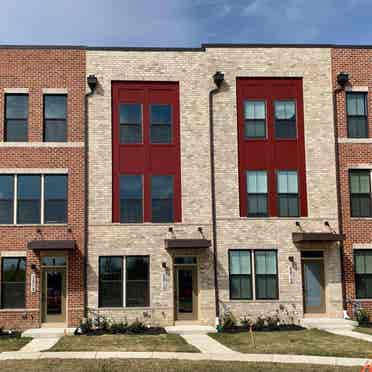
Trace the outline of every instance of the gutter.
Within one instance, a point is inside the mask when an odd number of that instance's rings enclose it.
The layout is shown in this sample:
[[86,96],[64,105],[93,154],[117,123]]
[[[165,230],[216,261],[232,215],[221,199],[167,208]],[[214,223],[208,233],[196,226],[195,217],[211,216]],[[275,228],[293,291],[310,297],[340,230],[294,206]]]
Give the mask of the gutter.
[[210,157],[211,179],[211,198],[212,220],[212,240],[214,275],[215,297],[216,325],[218,327],[220,319],[219,296],[218,280],[217,261],[217,238],[216,205],[215,175],[215,162],[214,139],[214,127],[213,104],[213,99],[216,94],[220,92],[220,89],[224,81],[224,76],[221,72],[217,71],[213,77],[216,88],[212,89],[209,93],[209,124],[210,146]]

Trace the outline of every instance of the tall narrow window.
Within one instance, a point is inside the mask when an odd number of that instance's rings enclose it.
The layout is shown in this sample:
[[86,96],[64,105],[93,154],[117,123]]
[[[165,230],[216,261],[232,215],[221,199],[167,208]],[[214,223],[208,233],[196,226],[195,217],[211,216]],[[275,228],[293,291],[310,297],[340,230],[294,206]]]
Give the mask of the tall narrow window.
[[14,176],[10,175],[0,175],[0,224],[14,224]]
[[371,217],[371,206],[371,174],[370,170],[351,170],[349,174],[350,178],[350,192],[351,214],[352,217]]
[[19,175],[17,185],[17,224],[40,224],[41,222],[40,215],[41,217],[41,176],[37,175]]
[[278,287],[277,264],[277,255],[276,251],[259,251],[258,249],[255,253],[255,277],[256,299],[278,299]]
[[67,177],[66,175],[44,175],[44,223],[67,223],[67,191],[68,193]]
[[142,143],[142,105],[133,103],[122,103],[119,107],[120,131],[120,144],[137,144]]
[[167,104],[150,104],[151,120],[151,143],[158,144],[168,144],[172,143],[172,106]]
[[278,203],[278,210],[279,216],[284,217],[294,217],[299,216],[299,206],[298,183],[298,178],[297,171],[277,171],[277,181]]
[[140,175],[120,175],[120,223],[139,223],[143,222],[143,188],[142,181],[143,177]]
[[252,299],[252,283],[251,260],[251,251],[247,250],[230,250],[229,253],[229,265],[230,299]]
[[285,100],[281,101],[275,101],[275,134],[276,138],[281,139],[289,139],[296,138],[297,134],[296,121],[296,105],[295,101],[291,100]]
[[174,217],[173,216],[173,176],[152,176],[151,181],[151,195],[152,201],[151,205],[152,209],[152,222],[173,222]]
[[123,258],[115,256],[108,256],[104,257],[99,257],[99,307],[123,307]]
[[67,142],[67,95],[44,95],[44,141],[48,142]]
[[368,138],[368,130],[367,107],[367,93],[362,93],[350,92],[346,94],[347,117],[348,133],[348,138]]
[[6,94],[5,99],[5,141],[16,142],[24,142],[28,140],[28,94]]
[[247,203],[248,217],[263,217],[268,215],[268,196],[267,175],[267,171],[247,171]]
[[244,102],[245,131],[245,138],[250,138],[255,139],[253,138],[261,139],[266,138],[266,112],[265,101],[249,101]]
[[22,258],[14,257],[8,257],[2,259],[2,279],[1,286],[2,308],[12,308],[10,309],[19,308],[25,308],[25,294],[26,272],[26,259],[21,257]]
[[126,256],[126,307],[149,307],[149,258],[146,256]]
[[372,298],[372,250],[354,250],[355,272],[356,298],[359,299]]

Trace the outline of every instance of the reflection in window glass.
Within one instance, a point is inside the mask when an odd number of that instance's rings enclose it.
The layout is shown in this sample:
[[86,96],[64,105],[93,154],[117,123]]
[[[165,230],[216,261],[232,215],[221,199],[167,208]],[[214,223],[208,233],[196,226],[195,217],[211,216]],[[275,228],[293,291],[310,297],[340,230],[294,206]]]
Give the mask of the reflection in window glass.
[[10,175],[0,175],[0,224],[13,224],[14,220],[14,176]]
[[278,288],[277,265],[277,256],[276,251],[260,251],[256,250],[255,253],[255,275],[256,295],[256,299],[278,299]]
[[17,185],[17,224],[41,224],[41,217],[40,213],[41,205],[41,175],[19,175]]
[[142,105],[133,103],[122,103],[119,107],[120,133],[120,143],[125,144],[137,144],[142,143]]
[[20,258],[13,257],[5,258],[5,256],[2,260],[2,279],[1,283],[2,303],[2,308],[25,308],[25,294],[26,272],[26,259],[22,257]]
[[349,138],[368,138],[368,127],[367,104],[367,93],[349,92],[346,95],[346,96],[348,135]]
[[299,216],[299,205],[298,182],[298,178],[297,171],[277,171],[277,182],[278,202],[279,216],[286,217],[292,217]]
[[149,306],[149,258],[146,256],[126,256],[126,307],[145,307]]
[[230,250],[229,253],[229,258],[230,298],[233,299],[252,299],[252,283],[251,260],[251,251],[247,250]]
[[44,221],[46,223],[67,223],[67,175],[46,175],[44,178]]
[[122,257],[107,256],[105,257],[99,257],[99,307],[123,307],[123,275],[122,271],[123,267],[123,261]]
[[163,143],[167,144],[172,142],[172,106],[167,104],[150,104],[151,128],[151,143]]
[[295,101],[291,100],[287,100],[285,101],[275,101],[275,132],[276,138],[283,139],[296,138],[297,134],[296,125],[296,106]]
[[247,201],[248,217],[262,217],[268,215],[268,196],[267,175],[267,171],[247,171]]
[[28,141],[28,94],[6,94],[5,99],[5,141],[17,142],[22,141]]
[[152,209],[152,222],[172,222],[174,217],[173,216],[173,176],[151,176],[151,187]]
[[266,112],[265,101],[249,101],[244,101],[245,131],[245,138],[266,138]]
[[67,95],[44,95],[44,141],[63,142],[67,141]]
[[143,192],[142,179],[143,179],[141,175],[120,175],[120,223],[139,223],[143,222]]

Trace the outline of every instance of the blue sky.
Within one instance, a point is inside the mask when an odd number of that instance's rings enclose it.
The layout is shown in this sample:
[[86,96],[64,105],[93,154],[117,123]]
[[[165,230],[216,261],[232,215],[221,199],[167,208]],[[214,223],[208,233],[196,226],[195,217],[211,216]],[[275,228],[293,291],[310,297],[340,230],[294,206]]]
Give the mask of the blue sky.
[[155,0],[151,1],[145,0],[12,0],[2,2],[0,17],[0,44],[52,44],[106,46],[149,46],[178,47],[197,47],[202,43],[335,43],[372,44],[372,0]]

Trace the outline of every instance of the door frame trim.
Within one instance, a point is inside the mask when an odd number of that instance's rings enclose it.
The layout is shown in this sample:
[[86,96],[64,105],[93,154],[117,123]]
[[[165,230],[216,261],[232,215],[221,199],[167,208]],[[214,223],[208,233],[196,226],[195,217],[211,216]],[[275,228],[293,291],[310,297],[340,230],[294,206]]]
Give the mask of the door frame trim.
[[[303,310],[304,314],[325,314],[326,312],[326,292],[325,269],[325,261],[324,257],[320,257],[310,258],[302,257],[301,260],[302,285]],[[304,268],[304,264],[309,262],[320,263],[321,265],[321,296],[322,302],[320,308],[319,306],[319,311],[307,311],[306,309],[305,294],[305,283]]]

